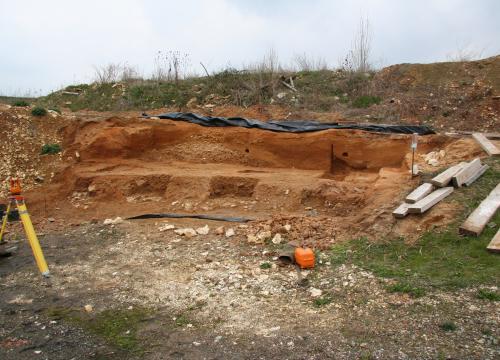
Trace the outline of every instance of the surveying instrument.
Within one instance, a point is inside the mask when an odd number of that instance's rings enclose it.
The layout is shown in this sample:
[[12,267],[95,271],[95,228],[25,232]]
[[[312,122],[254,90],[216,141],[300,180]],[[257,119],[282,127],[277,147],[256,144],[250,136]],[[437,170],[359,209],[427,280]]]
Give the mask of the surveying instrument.
[[24,198],[21,194],[21,183],[19,179],[15,178],[11,179],[10,178],[9,201],[2,220],[2,224],[0,232],[0,243],[2,243],[3,236],[5,231],[9,215],[13,207],[17,208],[21,222],[22,222],[26,235],[30,245],[37,265],[39,270],[43,276],[48,277],[50,276],[49,270],[44,256],[38,239],[31,221],[25,202]]

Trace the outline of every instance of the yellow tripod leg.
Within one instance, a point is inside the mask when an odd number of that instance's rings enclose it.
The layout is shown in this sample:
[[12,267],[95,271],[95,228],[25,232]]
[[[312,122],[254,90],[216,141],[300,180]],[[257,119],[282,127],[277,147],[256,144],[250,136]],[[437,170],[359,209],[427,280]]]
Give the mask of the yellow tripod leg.
[[35,260],[39,269],[43,276],[47,277],[50,275],[48,267],[45,259],[39,242],[33,226],[25,204],[22,202],[17,202],[17,206],[21,220],[23,224],[25,231],[34,255]]
[[11,204],[9,201],[8,207],[7,205],[6,211],[2,220],[2,224],[0,232],[0,244],[2,241],[3,237],[7,222],[10,211]]

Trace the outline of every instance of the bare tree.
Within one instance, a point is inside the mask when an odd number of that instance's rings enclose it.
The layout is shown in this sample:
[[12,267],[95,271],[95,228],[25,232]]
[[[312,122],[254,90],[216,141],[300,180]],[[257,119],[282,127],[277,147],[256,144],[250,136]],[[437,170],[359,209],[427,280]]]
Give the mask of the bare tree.
[[359,72],[366,72],[372,70],[372,65],[370,57],[371,49],[371,31],[369,22],[367,18],[361,17],[358,28],[353,40],[351,49],[343,62],[343,68],[350,71]]
[[189,56],[188,54],[183,54],[178,51],[168,51],[166,52],[158,51],[154,61],[154,70],[152,76],[154,80],[159,81],[175,81],[177,84],[179,80],[185,78],[187,74],[187,69],[190,63]]

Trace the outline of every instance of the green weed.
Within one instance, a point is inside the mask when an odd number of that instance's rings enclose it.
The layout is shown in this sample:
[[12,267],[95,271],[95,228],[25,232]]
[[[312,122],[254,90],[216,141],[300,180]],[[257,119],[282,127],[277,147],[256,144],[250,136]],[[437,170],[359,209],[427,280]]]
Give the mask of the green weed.
[[126,309],[115,309],[105,310],[95,315],[85,314],[80,311],[67,308],[52,308],[47,310],[47,314],[51,319],[62,320],[77,325],[103,338],[113,345],[122,350],[140,355],[144,351],[137,337],[137,333],[140,323],[150,316],[150,311],[142,308]]
[[352,102],[352,106],[358,108],[367,108],[375,104],[379,104],[381,100],[381,98],[377,96],[373,96],[365,95],[357,98]]
[[269,269],[273,266],[268,262],[264,262],[260,264],[260,269]]
[[47,114],[47,110],[45,108],[37,106],[38,107],[33,108],[31,112],[32,115],[34,116],[41,117],[46,115]]
[[23,100],[18,100],[12,103],[14,104],[11,105],[18,107],[28,107],[30,105],[27,101]]
[[487,289],[481,289],[477,291],[476,297],[480,299],[487,300],[495,302],[496,301],[500,301],[500,295],[498,292],[486,290]]
[[42,155],[46,154],[50,154],[51,155],[59,153],[62,150],[60,145],[58,144],[45,144],[42,146],[41,153]]
[[313,302],[315,307],[320,307],[331,303],[333,300],[330,296],[326,295],[315,299],[314,300]]
[[454,331],[458,329],[457,325],[454,322],[450,321],[444,321],[446,322],[442,322],[439,326],[442,330],[446,332],[450,332]]
[[179,327],[181,327],[185,326],[190,323],[189,319],[185,314],[181,314],[177,316],[175,320],[175,325]]
[[416,298],[421,297],[425,294],[425,290],[421,288],[415,287],[405,283],[397,283],[387,287],[387,291],[394,293],[405,293],[410,295],[411,297]]

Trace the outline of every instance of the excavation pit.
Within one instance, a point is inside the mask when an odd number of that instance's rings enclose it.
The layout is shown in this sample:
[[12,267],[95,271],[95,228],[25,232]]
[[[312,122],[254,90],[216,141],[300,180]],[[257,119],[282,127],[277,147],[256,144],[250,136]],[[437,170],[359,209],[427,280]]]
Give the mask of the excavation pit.
[[[53,186],[57,189],[53,200],[63,202],[69,200],[73,207],[66,210],[69,217],[75,214],[88,219],[116,216],[126,217],[143,213],[164,212],[202,213],[264,219],[279,215],[317,217],[323,216],[338,229],[348,228],[349,236],[368,231],[376,224],[390,227],[392,207],[400,200],[401,193],[415,185],[409,172],[411,136],[407,135],[374,133],[357,130],[342,130],[334,129],[308,133],[284,133],[236,127],[205,127],[185,122],[153,119],[121,118],[114,117],[103,121],[76,121],[65,129],[64,159],[67,166],[56,175]],[[456,140],[440,135],[428,135],[419,137],[418,153],[424,154],[432,150],[456,146]]]

